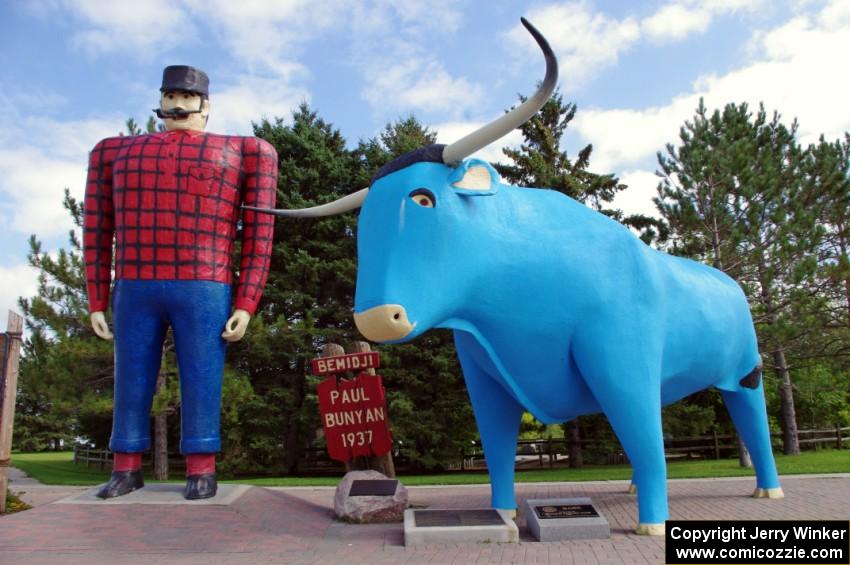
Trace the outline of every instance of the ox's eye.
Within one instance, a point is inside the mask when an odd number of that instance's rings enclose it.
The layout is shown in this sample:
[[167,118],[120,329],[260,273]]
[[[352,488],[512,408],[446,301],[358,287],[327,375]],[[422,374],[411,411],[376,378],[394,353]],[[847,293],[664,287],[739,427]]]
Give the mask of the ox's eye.
[[417,205],[427,208],[434,208],[436,205],[436,198],[432,192],[424,188],[420,188],[411,192],[409,196]]

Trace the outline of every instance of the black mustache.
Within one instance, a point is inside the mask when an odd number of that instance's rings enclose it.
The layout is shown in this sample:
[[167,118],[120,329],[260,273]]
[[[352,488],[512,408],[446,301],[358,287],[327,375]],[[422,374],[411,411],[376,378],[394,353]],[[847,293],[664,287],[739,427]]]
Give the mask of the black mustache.
[[182,119],[187,117],[192,114],[201,112],[201,109],[193,110],[186,110],[180,107],[176,107],[169,110],[163,110],[160,108],[151,109],[160,119]]

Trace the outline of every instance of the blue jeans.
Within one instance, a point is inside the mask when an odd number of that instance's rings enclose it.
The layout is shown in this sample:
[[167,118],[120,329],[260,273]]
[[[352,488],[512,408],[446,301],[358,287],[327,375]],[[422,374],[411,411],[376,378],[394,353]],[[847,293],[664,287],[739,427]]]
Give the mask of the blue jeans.
[[231,290],[229,285],[210,281],[160,280],[121,280],[116,281],[112,299],[115,351],[114,416],[110,448],[113,452],[134,453],[148,450],[151,444],[150,427],[150,413],[161,360],[163,343],[169,324],[173,330],[180,380],[181,412],[181,454],[220,452],[220,413],[223,367],[227,344],[220,336],[230,315]]

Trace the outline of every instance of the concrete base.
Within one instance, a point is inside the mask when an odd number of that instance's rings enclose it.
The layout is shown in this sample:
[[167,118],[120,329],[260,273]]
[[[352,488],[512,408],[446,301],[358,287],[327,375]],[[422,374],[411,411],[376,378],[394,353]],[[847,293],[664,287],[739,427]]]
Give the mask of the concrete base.
[[207,499],[195,500],[187,500],[183,498],[184,483],[151,483],[140,489],[123,496],[107,499],[98,498],[96,494],[102,485],[68,497],[56,502],[58,504],[86,504],[113,505],[138,504],[163,505],[188,505],[192,506],[211,505],[219,505],[228,506],[237,500],[246,492],[254,487],[248,485],[218,484],[216,496]]
[[[519,530],[505,510],[493,509],[462,509],[444,510],[430,509],[426,510],[416,509],[406,509],[404,515],[405,547],[428,544],[440,544],[488,542],[517,543],[519,539]],[[493,512],[495,524],[477,524],[475,519],[466,520],[466,516],[473,516]],[[452,519],[445,520],[445,525],[423,525],[440,521],[433,519],[438,513],[448,513]]]
[[[593,506],[590,498],[563,498],[561,499],[531,499],[526,501],[524,506],[527,526],[531,534],[539,541],[552,541],[586,539],[606,539],[610,537],[610,528],[607,519]],[[560,513],[554,510],[558,507],[565,506],[580,506],[591,506],[598,516],[584,516],[578,515],[567,517],[558,517]],[[546,509],[552,509],[551,517],[546,517]]]

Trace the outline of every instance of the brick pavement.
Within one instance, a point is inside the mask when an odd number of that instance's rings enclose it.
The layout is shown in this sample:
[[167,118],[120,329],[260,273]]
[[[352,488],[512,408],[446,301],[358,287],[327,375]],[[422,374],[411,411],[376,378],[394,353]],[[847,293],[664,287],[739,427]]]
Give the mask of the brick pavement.
[[[145,563],[160,562],[211,565],[222,563],[235,565],[261,563],[460,563],[658,564],[663,562],[663,538],[634,536],[636,499],[626,493],[626,481],[590,483],[549,483],[517,485],[518,499],[589,496],[611,523],[611,539],[541,543],[533,541],[525,530],[525,516],[518,517],[522,541],[518,544],[455,544],[403,547],[402,524],[353,525],[337,522],[332,518],[333,490],[328,488],[253,488],[230,506],[191,506],[47,504],[19,514],[0,517],[0,563],[55,564],[67,565],[99,563]],[[785,500],[760,500],[749,498],[755,482],[750,479],[673,480],[669,482],[671,519],[850,519],[850,474],[830,477],[783,477]],[[410,500],[413,505],[450,508],[487,506],[490,488],[484,485],[457,487],[411,487]]]

